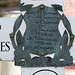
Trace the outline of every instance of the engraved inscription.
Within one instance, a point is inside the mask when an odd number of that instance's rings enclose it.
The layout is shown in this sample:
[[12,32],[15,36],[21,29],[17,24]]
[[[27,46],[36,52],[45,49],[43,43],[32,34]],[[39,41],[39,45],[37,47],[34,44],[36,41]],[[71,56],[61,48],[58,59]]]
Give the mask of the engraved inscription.
[[[25,47],[26,49],[31,50],[35,50],[33,51],[38,50],[39,53],[41,49],[42,52],[46,51],[44,50],[53,51],[53,53],[56,49],[56,47],[59,48],[55,45],[58,45],[58,41],[59,41],[60,34],[58,30],[58,26],[60,19],[60,15],[52,8],[47,8],[43,10],[40,10],[38,6],[37,10],[36,8],[34,8],[26,13],[25,16],[24,20],[25,18],[25,22],[27,17],[28,19],[29,17],[29,21],[27,21],[27,23],[31,25],[29,27],[27,24],[27,28],[31,29],[26,31],[27,37],[26,35],[25,40],[27,43]],[[47,10],[49,11],[46,11]]]
[[1,24],[0,26],[0,31],[1,29]]

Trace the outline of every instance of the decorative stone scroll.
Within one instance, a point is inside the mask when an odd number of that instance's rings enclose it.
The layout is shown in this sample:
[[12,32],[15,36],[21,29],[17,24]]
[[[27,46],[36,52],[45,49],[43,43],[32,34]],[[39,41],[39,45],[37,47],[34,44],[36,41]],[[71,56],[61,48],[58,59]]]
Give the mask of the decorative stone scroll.
[[[45,67],[52,66],[56,67],[61,66],[68,66],[73,64],[73,59],[71,55],[70,57],[70,53],[69,51],[72,46],[74,38],[74,35],[72,33],[70,24],[68,20],[64,14],[61,15],[59,12],[59,11],[63,12],[62,7],[63,6],[57,5],[56,4],[50,5],[53,7],[49,7],[42,4],[36,7],[32,7],[34,6],[32,4],[24,5],[24,3],[23,3],[21,4],[20,5],[20,11],[25,11],[27,12],[23,15],[21,14],[17,19],[14,25],[13,31],[14,32],[10,34],[11,41],[14,48],[15,48],[15,53],[14,51],[15,57],[14,56],[15,61],[15,65],[21,66],[24,67]],[[60,20],[62,20],[64,27],[65,25],[66,30],[64,32],[63,36],[60,35],[59,28],[58,28]],[[19,29],[21,25],[22,21],[23,20],[24,20],[26,24],[26,30],[23,36],[22,35],[20,30]],[[49,56],[46,56],[54,53],[54,57],[53,58]],[[31,58],[31,54],[37,55],[35,57]],[[16,35],[16,40],[15,38]],[[69,39],[70,36],[70,41]],[[69,33],[69,37],[68,35]],[[68,42],[69,40],[69,44]]]

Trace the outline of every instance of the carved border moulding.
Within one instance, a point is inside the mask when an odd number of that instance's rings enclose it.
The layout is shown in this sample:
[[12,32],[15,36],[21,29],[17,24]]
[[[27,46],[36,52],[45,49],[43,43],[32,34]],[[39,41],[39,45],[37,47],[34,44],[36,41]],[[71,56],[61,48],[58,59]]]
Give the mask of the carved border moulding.
[[[21,4],[20,5],[20,11],[25,11],[27,12],[23,15],[21,14],[17,19],[15,22],[13,29],[13,31],[10,35],[11,40],[12,44],[15,49],[14,55],[15,55],[14,59],[15,61],[15,65],[25,67],[45,67],[52,66],[56,67],[63,66],[68,66],[73,64],[73,59],[71,55],[70,54],[70,49],[72,46],[74,38],[74,35],[72,33],[70,24],[67,18],[63,13],[62,16],[59,12],[59,11],[63,12],[62,7],[62,6],[54,4],[50,5],[53,7],[49,7],[42,4],[36,7],[32,7],[34,6],[32,4],[24,5],[24,3],[23,3]],[[63,36],[61,36],[61,35],[58,28],[60,20],[62,20],[63,24],[66,29],[63,34]],[[19,29],[21,25],[22,21],[23,20],[24,20],[26,24],[26,30],[23,36],[22,35],[21,31]],[[54,52],[54,57],[48,56],[49,55],[53,54]],[[36,55],[32,57],[31,58],[31,54]],[[68,35],[69,33],[69,37]],[[70,36],[70,40],[69,38]],[[68,42],[69,40],[69,44]]]

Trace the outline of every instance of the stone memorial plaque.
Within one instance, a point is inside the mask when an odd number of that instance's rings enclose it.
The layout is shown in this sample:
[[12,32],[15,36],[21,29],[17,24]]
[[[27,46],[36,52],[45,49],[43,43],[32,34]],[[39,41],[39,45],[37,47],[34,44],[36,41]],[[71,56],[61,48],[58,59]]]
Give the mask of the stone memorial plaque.
[[[34,65],[34,67],[55,66],[65,66],[72,65],[73,63],[73,59],[71,55],[70,57],[70,53],[69,50],[71,47],[73,42],[74,36],[72,33],[70,24],[68,20],[64,14],[61,15],[59,12],[59,11],[63,12],[62,7],[63,6],[57,5],[56,4],[50,5],[53,7],[49,7],[47,6],[42,4],[36,7],[32,7],[34,6],[31,4],[25,5],[24,7],[23,3],[24,4],[23,2],[20,6],[20,11],[26,11],[26,14],[25,12],[24,16],[21,14],[16,21],[14,25],[13,31],[14,32],[10,34],[11,39],[13,46],[15,49],[15,63],[16,65],[24,67],[25,66],[29,67],[33,67]],[[58,28],[60,20],[62,20],[62,21],[64,25],[67,30],[67,31],[65,30],[63,35],[62,37],[59,31],[59,28]],[[20,30],[19,29],[19,28],[21,24],[22,20],[24,20],[26,24],[26,30],[23,36],[22,35]],[[48,54],[54,54],[54,57],[53,58],[49,56],[46,55],[50,55]],[[70,36],[69,45],[68,43],[68,32]],[[32,58],[31,58],[31,54],[33,54],[36,56]],[[16,37],[16,44],[15,41],[15,35]]]
[[14,23],[17,18],[0,18],[0,29],[1,27],[0,32],[0,60],[2,61],[7,60],[5,61],[10,61],[14,60],[14,48],[13,48],[9,35],[11,31],[12,33]]

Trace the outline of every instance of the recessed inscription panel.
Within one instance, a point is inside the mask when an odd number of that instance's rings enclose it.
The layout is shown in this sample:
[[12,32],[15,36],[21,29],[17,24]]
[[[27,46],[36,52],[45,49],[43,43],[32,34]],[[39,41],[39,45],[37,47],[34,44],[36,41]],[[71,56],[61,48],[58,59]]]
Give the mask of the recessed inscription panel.
[[26,21],[26,25],[27,29],[25,35],[24,34],[25,45],[24,43],[26,50],[27,48],[30,52],[34,51],[32,52],[35,53],[39,55],[40,55],[41,52],[43,52],[46,54],[44,55],[51,53],[55,52],[55,51],[59,50],[57,45],[59,44],[60,36],[58,29],[58,25],[60,20],[60,15],[52,8],[54,7],[49,8],[44,6],[44,9],[41,10],[40,6],[36,8],[32,8],[29,12],[28,10],[24,16],[24,20]]
[[[73,59],[70,55],[69,49],[71,48],[73,42],[74,36],[72,33],[70,26],[70,24],[68,20],[63,13],[62,15],[57,11],[61,11],[62,13],[62,7],[59,5],[52,5],[52,7],[49,7],[42,4],[36,7],[32,7],[33,5],[31,4],[23,6],[22,3],[20,7],[21,9],[19,10],[24,11],[25,9],[26,13],[25,12],[24,16],[21,14],[16,21],[14,25],[13,32],[14,33],[10,34],[11,39],[13,46],[15,49],[15,64],[19,66],[23,66],[23,67],[25,66],[30,67],[34,66],[36,67],[40,66],[38,67],[47,66],[67,66],[72,64],[73,63]],[[60,35],[59,28],[58,28],[60,20],[62,20],[63,23],[67,30],[67,31],[65,29],[63,36]],[[25,20],[26,26],[26,30],[23,36],[22,35],[20,30],[18,30],[21,24],[23,18],[24,22]],[[48,54],[55,54],[53,58],[49,56],[46,55],[50,55]],[[70,37],[69,44],[68,43],[68,34],[69,32]],[[31,57],[30,53],[31,54],[35,55],[35,57],[31,58]],[[16,40],[14,40],[15,39],[14,37],[16,33]],[[68,31],[68,33],[66,32]],[[14,42],[16,41],[16,43]],[[15,44],[17,43],[17,45]]]

